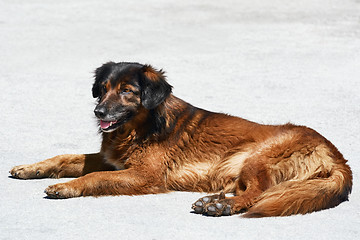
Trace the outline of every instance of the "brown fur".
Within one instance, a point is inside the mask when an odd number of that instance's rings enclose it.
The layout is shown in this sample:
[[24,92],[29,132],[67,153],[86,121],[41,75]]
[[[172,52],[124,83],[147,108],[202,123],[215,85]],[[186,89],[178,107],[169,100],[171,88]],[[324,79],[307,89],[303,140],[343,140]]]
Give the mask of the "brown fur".
[[[289,124],[278,126],[262,125],[240,118],[196,108],[169,93],[153,107],[146,98],[149,90],[144,89],[150,84],[162,84],[151,89],[154,90],[167,86],[163,72],[154,69],[150,66],[107,63],[97,70],[93,93],[95,97],[99,97],[99,105],[105,105],[108,110],[119,104],[134,111],[135,115],[128,119],[112,132],[104,132],[101,151],[95,154],[61,155],[35,164],[18,166],[11,170],[12,176],[24,179],[50,177],[79,177],[71,181],[50,186],[46,190],[48,197],[63,198],[86,196],[117,195],[125,194],[129,195],[161,193],[172,191],[189,191],[234,193],[235,197],[226,197],[224,201],[231,206],[231,214],[246,210],[245,217],[284,216],[294,214],[303,214],[336,206],[347,199],[352,187],[352,172],[340,152],[327,140],[315,131],[306,127]],[[117,65],[121,67],[119,75],[114,75],[114,69]],[[132,93],[122,90],[127,83]],[[100,93],[99,86],[105,86],[105,92]]]

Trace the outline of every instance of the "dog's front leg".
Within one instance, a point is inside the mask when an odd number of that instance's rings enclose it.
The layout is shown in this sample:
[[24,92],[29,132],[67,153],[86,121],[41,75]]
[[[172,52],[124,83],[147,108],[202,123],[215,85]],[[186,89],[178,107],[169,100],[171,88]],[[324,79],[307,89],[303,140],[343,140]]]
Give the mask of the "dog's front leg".
[[115,168],[105,163],[102,153],[96,153],[94,154],[68,154],[56,156],[52,158],[39,162],[33,164],[29,164],[17,166],[10,170],[10,173],[13,177],[23,179],[45,178],[48,177],[56,178],[67,177],[77,177],[82,176],[88,173],[96,171],[101,171],[112,170]]
[[83,196],[119,195],[132,195],[147,194],[167,192],[163,180],[158,172],[141,171],[142,169],[131,168],[124,170],[114,171],[96,172],[88,174],[84,176],[65,183],[56,184],[48,187],[45,192],[49,198],[69,198]]

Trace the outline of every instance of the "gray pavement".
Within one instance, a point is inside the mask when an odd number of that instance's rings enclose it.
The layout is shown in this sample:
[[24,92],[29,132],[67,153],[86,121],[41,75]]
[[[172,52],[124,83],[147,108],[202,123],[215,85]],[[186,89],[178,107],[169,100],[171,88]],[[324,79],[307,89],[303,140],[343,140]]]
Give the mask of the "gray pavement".
[[[360,239],[359,155],[360,111],[360,0],[305,0],[299,1],[277,0],[232,0],[212,1],[196,0],[168,1],[164,0],[128,1],[67,0],[63,1],[19,0],[0,0],[0,106],[2,118],[0,152],[0,239],[253,239]],[[195,105],[209,110],[223,112],[268,124],[292,123],[310,126],[332,141],[350,162],[354,175],[354,187],[350,200],[332,209],[302,216],[256,219],[243,219],[237,216],[214,218],[191,214],[190,204],[205,194],[181,192],[133,197],[125,196],[60,200],[44,199],[43,190],[49,185],[70,179],[17,180],[9,178],[8,171],[15,165],[36,162],[62,153],[87,153],[99,151],[100,141],[93,112],[94,104],[91,94],[93,70],[108,60],[148,63],[165,70],[176,95]]]

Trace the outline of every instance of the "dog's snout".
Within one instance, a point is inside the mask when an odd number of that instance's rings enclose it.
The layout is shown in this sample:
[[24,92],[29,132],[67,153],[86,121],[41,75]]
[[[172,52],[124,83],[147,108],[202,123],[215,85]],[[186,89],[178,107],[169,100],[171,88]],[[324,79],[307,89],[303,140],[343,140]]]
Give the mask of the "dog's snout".
[[100,118],[100,119],[105,117],[106,115],[106,110],[105,106],[101,105],[98,105],[94,110],[94,112],[96,116],[96,117]]

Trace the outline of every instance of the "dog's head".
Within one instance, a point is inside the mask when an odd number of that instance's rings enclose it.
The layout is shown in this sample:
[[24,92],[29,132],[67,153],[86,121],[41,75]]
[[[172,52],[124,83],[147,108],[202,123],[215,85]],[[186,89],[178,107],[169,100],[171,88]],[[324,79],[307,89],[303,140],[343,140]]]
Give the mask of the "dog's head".
[[151,110],[157,107],[170,95],[172,87],[166,81],[163,72],[155,69],[149,65],[143,65],[136,63],[120,63],[108,62],[95,70],[95,81],[92,89],[93,97],[98,99],[98,103],[94,111],[96,116],[100,122],[100,127],[103,132],[109,132],[113,131],[125,123],[128,122],[145,110]]

